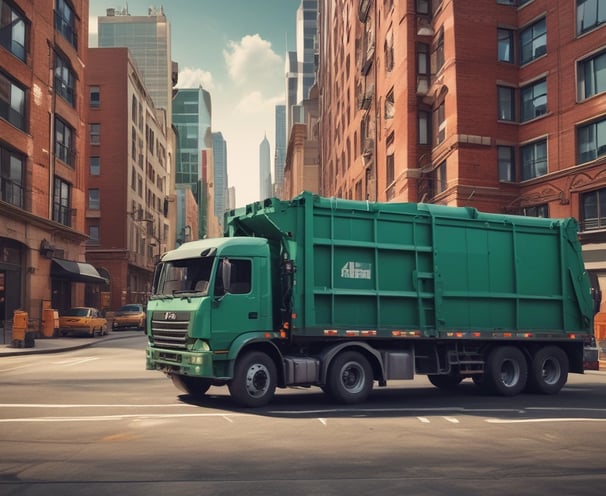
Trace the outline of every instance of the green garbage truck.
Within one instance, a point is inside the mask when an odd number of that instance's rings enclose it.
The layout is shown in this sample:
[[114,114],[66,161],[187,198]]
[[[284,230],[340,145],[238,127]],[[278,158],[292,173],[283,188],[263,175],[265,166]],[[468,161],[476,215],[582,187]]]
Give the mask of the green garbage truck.
[[416,373],[424,375],[438,388],[454,388],[467,378],[489,394],[512,396],[525,391],[547,394],[559,393],[570,374],[600,367],[593,332],[593,302],[577,236],[578,225],[574,218],[552,219],[483,213],[473,208],[409,203],[384,203],[325,198],[306,192],[288,201],[271,198],[226,213],[224,237],[191,241],[163,255],[155,272],[152,294],[147,305],[146,369],[164,371],[179,389],[193,396],[203,396],[211,386],[228,386],[231,398],[244,407],[261,407],[271,402],[277,388],[317,386],[339,403],[352,404],[366,401],[374,385],[386,386],[388,381],[413,379]]

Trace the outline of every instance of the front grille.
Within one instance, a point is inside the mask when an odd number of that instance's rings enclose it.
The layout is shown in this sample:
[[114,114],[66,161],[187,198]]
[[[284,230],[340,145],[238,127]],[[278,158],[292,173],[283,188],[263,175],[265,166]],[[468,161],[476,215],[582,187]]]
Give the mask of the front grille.
[[172,349],[185,350],[189,322],[191,314],[190,312],[153,312],[152,316],[151,327],[153,342],[155,347]]

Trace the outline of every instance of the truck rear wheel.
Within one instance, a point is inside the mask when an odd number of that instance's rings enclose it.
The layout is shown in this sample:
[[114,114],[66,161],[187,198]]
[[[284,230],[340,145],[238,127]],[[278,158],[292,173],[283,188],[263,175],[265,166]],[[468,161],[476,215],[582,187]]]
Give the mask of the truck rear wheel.
[[274,395],[277,381],[276,379],[277,375],[276,366],[269,356],[261,352],[250,352],[245,354],[237,360],[234,371],[234,375],[228,386],[232,397],[239,405],[247,407],[259,407],[268,404],[272,399]]
[[488,391],[504,396],[513,396],[522,392],[526,386],[528,375],[528,366],[525,358],[523,354],[518,348],[511,346],[501,346],[495,348],[488,356],[485,367],[484,382]]
[[336,356],[333,360],[328,370],[326,389],[333,398],[341,403],[350,404],[359,403],[365,401],[371,392],[373,384],[373,378],[372,369],[368,361],[362,354],[352,351],[345,351]]
[[190,396],[199,398],[205,395],[211,385],[210,380],[198,377],[184,376],[174,374],[170,374],[170,377],[175,387],[180,390],[190,395]]
[[528,391],[543,394],[554,394],[558,393],[567,381],[569,367],[568,358],[565,352],[560,348],[556,346],[547,346],[537,351],[533,358],[529,372],[528,383]]

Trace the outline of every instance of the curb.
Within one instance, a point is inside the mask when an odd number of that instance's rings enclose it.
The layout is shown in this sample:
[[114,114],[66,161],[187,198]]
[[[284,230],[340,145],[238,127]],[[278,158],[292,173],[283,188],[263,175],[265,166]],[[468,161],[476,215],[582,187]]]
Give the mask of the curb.
[[[99,343],[115,340],[124,339],[145,335],[145,333],[141,334],[117,335],[109,334],[84,343],[75,343],[72,345],[64,345],[51,348],[36,348],[35,346],[31,348],[13,348],[7,345],[3,350],[0,350],[0,359],[3,357],[10,357],[27,355],[60,353],[60,352],[80,350],[88,347],[92,347]],[[16,351],[5,351],[14,349]]]

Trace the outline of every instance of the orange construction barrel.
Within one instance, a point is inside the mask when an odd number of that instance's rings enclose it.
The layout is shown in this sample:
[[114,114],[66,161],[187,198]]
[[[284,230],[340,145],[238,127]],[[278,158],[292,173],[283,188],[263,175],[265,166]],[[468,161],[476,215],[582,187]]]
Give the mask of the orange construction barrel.
[[594,318],[594,331],[595,339],[598,341],[606,340],[606,312],[598,312]]
[[24,311],[20,310],[15,310],[13,314],[13,320],[12,337],[13,341],[17,341],[24,342],[27,328],[28,324],[28,313]]
[[56,310],[48,308],[43,310],[42,327],[42,337],[54,337],[55,333],[59,326],[59,320],[58,313]]

